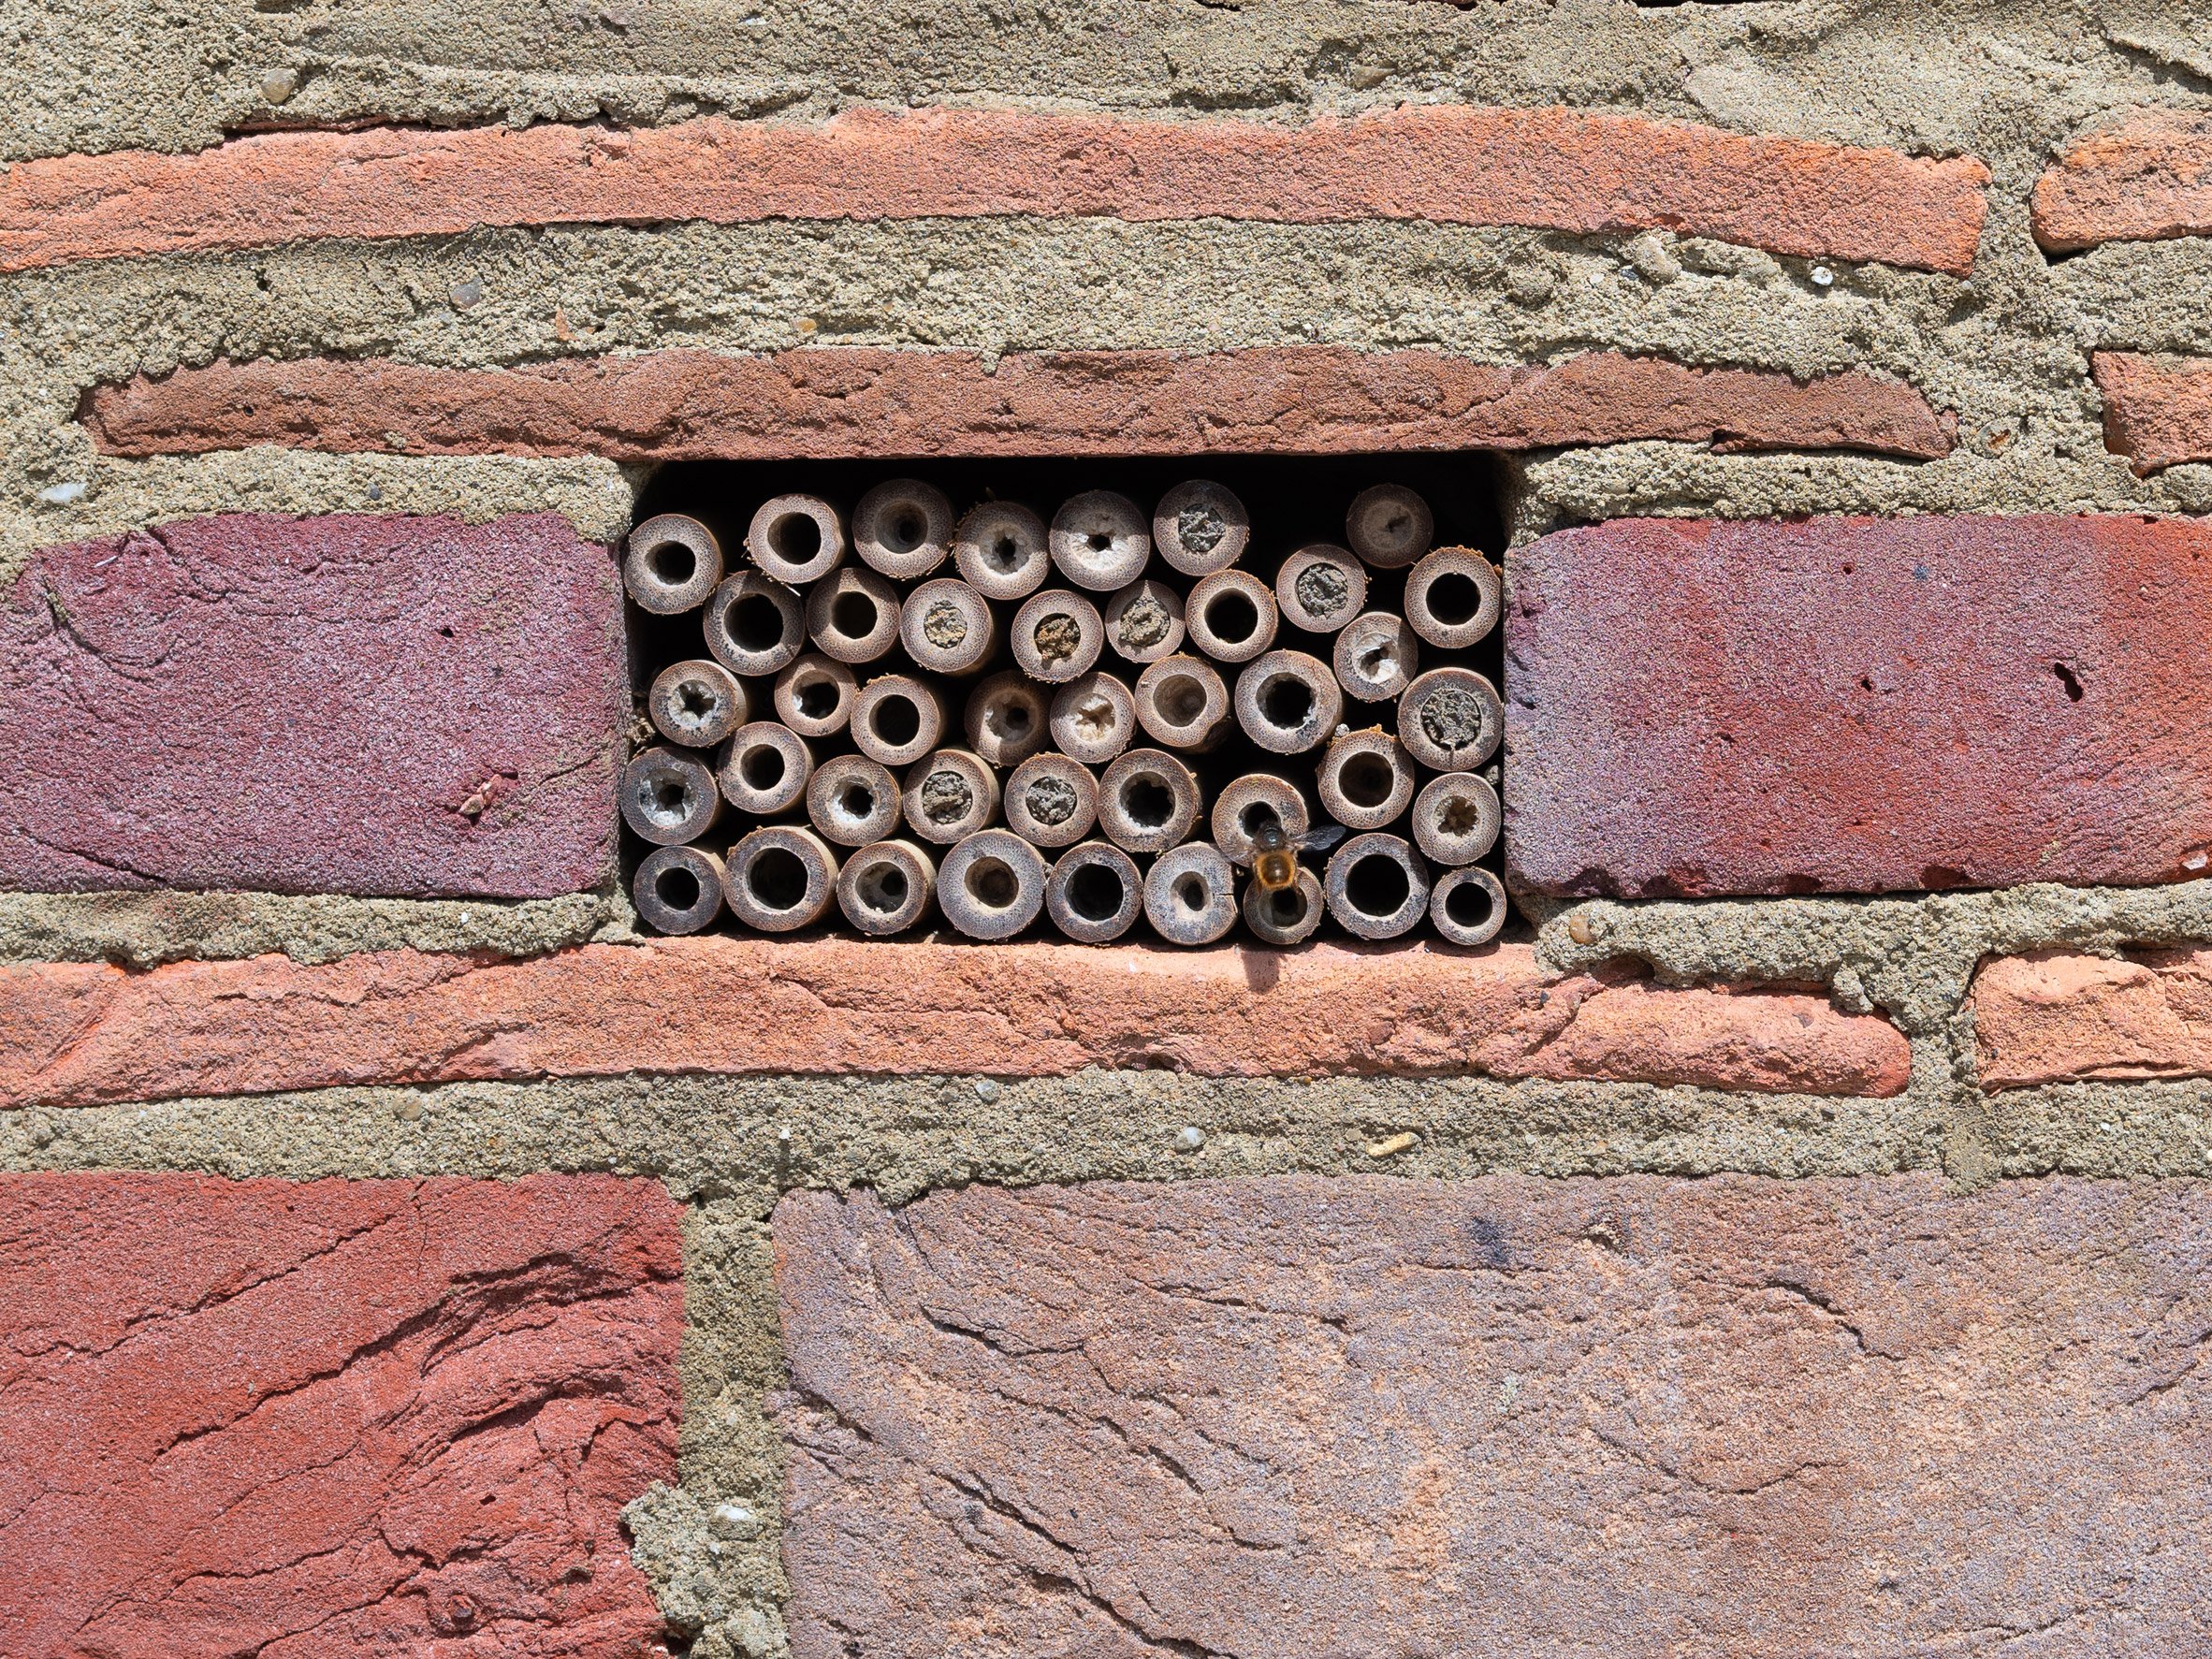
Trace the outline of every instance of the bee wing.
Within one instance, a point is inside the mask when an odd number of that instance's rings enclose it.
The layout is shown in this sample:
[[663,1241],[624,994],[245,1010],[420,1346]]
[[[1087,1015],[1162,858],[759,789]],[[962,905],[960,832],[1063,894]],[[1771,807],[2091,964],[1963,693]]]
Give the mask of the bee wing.
[[1300,851],[1321,852],[1333,848],[1348,832],[1345,825],[1332,823],[1312,831],[1297,839],[1293,844]]

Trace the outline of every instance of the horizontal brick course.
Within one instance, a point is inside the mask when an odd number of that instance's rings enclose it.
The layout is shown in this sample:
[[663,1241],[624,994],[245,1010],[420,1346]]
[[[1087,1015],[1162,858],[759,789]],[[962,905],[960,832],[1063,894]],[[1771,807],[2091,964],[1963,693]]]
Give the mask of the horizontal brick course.
[[1007,355],[987,365],[976,352],[811,348],[756,357],[678,351],[564,360],[509,370],[454,370],[368,358],[224,362],[96,389],[86,402],[85,422],[107,452],[144,457],[274,444],[318,450],[444,454],[599,455],[623,461],[951,455],[1114,455],[1553,447],[1651,440],[1721,444],[1733,448],[1850,448],[1929,459],[1950,449],[1946,426],[1911,386],[1856,371],[1799,383],[1772,371],[1697,369],[1657,358],[1593,352],[1550,367],[1491,366],[1436,351],[1361,352],[1335,347],[1284,347],[1202,354],[1143,350]]
[[629,706],[617,577],[610,556],[554,515],[524,515],[476,527],[443,517],[232,514],[47,550],[32,559],[0,611],[0,888],[52,890],[164,886],[408,895],[540,896],[592,887],[612,869],[615,790]]
[[2212,1076],[2212,949],[2143,950],[2118,959],[2058,950],[1993,960],[1979,969],[1971,991],[1983,1084],[1992,1090],[2068,1082]]
[[1906,1042],[1883,1018],[1841,1013],[1824,997],[1799,992],[1660,987],[1614,973],[1548,978],[1525,945],[1465,954],[1419,950],[1202,953],[1025,944],[1000,947],[703,938],[634,946],[596,946],[516,962],[392,951],[309,967],[281,957],[172,965],[137,975],[96,963],[0,966],[0,1105],[64,1105],[361,1084],[691,1072],[1069,1074],[1090,1066],[1158,1065],[1222,1077],[1392,1071],[1695,1084],[1726,1089],[1893,1096],[1907,1083]]
[[1427,105],[1294,126],[1239,120],[1146,120],[1004,110],[853,110],[822,124],[704,119],[644,131],[561,125],[261,134],[183,157],[138,152],[19,162],[0,181],[0,271],[75,260],[268,245],[300,239],[448,234],[490,225],[1030,215],[1152,219],[1233,218],[1309,224],[1375,218],[1543,227],[1590,233],[1664,227],[1797,255],[1880,261],[1964,274],[1972,267],[1989,173],[1974,159],[1922,160],[1886,150],[1765,137],[1613,113]]
[[2137,110],[2071,143],[2038,181],[2032,196],[2032,226],[2037,241],[2052,252],[2075,251],[2111,240],[2142,240],[2212,234],[2212,112],[2156,109]]
[[776,1212],[777,1268],[793,1390],[784,1404],[793,1659],[1045,1653],[1449,1653],[1469,1659],[1929,1653],[1987,1646],[2037,1653],[2193,1653],[2212,1623],[2212,1372],[2200,1363],[2212,1320],[2212,1194],[2204,1184],[2014,1183],[1955,1197],[1937,1179],[1547,1181],[1505,1176],[1455,1185],[1366,1176],[942,1191],[893,1212],[872,1195],[792,1194]]
[[2212,460],[2212,358],[2096,351],[2091,357],[2092,374],[2103,402],[2104,432],[2108,450],[2128,457],[2136,474],[2147,475],[2176,464]]
[[0,1647],[45,1659],[255,1653],[264,1659],[338,1659],[407,1653],[466,1659],[637,1659],[665,1652],[659,1615],[618,1527],[622,1505],[674,1471],[683,1310],[678,1207],[655,1182],[613,1180],[230,1182],[194,1175],[106,1173],[0,1179]]
[[2212,526],[2132,517],[1927,518],[1738,523],[1629,519],[1548,536],[1509,557],[1506,849],[1518,880],[1543,893],[1661,895],[1885,891],[2024,882],[2154,883],[2200,876],[2212,848]]

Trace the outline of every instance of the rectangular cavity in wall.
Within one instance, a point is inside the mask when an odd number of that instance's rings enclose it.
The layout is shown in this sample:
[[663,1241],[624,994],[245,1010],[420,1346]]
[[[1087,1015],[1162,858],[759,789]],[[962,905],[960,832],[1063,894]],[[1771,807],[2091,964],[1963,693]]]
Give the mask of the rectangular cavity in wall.
[[1498,875],[1502,475],[1482,453],[1313,457],[689,463],[664,467],[646,491],[623,557],[640,737],[621,787],[626,869],[641,917],[656,931],[868,936],[1296,944],[1311,938],[1485,943],[1507,919]]

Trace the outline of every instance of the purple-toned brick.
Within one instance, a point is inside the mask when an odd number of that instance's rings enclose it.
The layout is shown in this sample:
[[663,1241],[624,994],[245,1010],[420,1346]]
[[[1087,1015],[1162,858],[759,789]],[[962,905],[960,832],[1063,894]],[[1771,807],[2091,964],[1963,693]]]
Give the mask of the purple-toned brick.
[[895,1210],[870,1193],[792,1193],[775,1211],[776,1266],[793,1390],[782,1404],[793,1659],[1434,1655],[1464,1659],[1780,1659],[1785,1655],[2197,1655],[2212,1624],[2212,1211],[2204,1182],[2011,1182],[1962,1196],[1930,1174],[1848,1180],[1293,1177],[941,1191]]
[[2212,851],[2212,528],[2130,517],[2023,517],[1746,522],[1627,520],[1552,534],[1510,556],[1506,638],[1506,840],[1512,875],[1522,887],[1554,895],[1686,895],[1891,891],[2040,882],[2147,884],[2200,876]]
[[615,785],[627,706],[618,585],[609,553],[549,513],[471,525],[445,517],[236,515],[209,517],[43,551],[23,572],[0,613],[0,887],[54,891],[165,886],[398,895],[535,896],[591,887],[612,866]]

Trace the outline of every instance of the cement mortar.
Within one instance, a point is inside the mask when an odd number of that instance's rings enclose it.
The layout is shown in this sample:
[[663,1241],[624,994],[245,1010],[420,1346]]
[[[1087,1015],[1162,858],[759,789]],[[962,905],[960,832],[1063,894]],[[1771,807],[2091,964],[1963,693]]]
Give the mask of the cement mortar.
[[587,943],[625,941],[635,937],[635,917],[625,892],[612,891],[520,902],[376,899],[244,893],[128,892],[77,894],[0,894],[0,962],[106,960],[137,970],[177,960],[216,960],[281,953],[301,963],[327,962],[362,952],[405,949],[520,956]]
[[659,123],[704,113],[823,115],[854,102],[1033,102],[1196,114],[1224,111],[1289,118],[1423,99],[1608,106],[1865,143],[1999,152],[2123,96],[2172,96],[2207,76],[2203,7],[2172,0],[2080,0],[2025,7],[2000,0],[1638,7],[1621,0],[1510,0],[1467,7],[1308,0],[1233,7],[1195,0],[1101,0],[1074,8],[1045,0],[921,0],[858,9],[825,0],[663,0],[648,7],[607,0],[544,7],[508,0],[458,9],[433,0],[305,0],[247,11],[218,0],[105,5],[90,0],[8,0],[18,95],[0,115],[0,157],[123,148],[191,149],[254,126],[379,120],[451,124],[555,119]]

